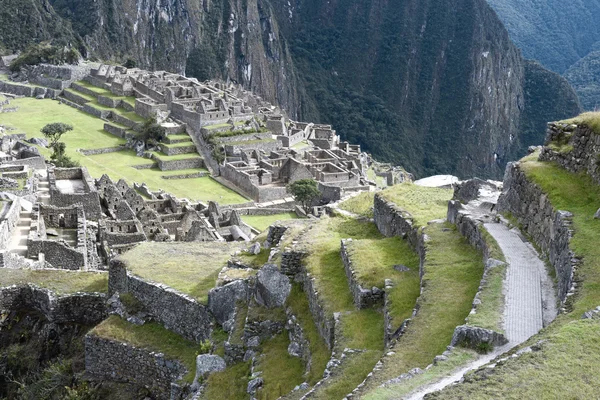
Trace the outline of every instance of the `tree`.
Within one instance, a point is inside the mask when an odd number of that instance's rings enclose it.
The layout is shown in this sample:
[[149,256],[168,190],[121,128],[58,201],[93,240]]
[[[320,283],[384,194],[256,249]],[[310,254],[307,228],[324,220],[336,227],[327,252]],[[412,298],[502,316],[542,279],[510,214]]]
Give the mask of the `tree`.
[[60,142],[62,135],[73,130],[73,126],[63,123],[58,122],[48,124],[41,129],[41,133],[49,140],[49,146],[52,151],[51,157],[50,158],[57,167],[62,167],[66,168],[79,166],[79,163],[70,159],[65,153],[66,149],[66,145],[64,142]]
[[301,179],[294,182],[288,186],[288,192],[291,193],[294,198],[297,202],[301,203],[306,213],[308,213],[313,200],[317,198],[321,195],[318,189],[317,182],[313,179]]
[[147,146],[155,146],[165,138],[166,134],[166,130],[162,125],[158,124],[156,118],[148,118],[144,123],[140,129],[137,136],[139,140],[143,141]]

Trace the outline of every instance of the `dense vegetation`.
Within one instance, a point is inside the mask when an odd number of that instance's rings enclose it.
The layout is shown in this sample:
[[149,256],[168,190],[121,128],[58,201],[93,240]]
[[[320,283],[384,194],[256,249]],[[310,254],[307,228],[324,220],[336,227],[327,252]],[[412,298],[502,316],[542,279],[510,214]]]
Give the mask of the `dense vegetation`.
[[582,105],[585,110],[597,110],[600,106],[600,51],[593,51],[570,67],[564,74],[565,78],[569,81],[576,91],[581,101]]
[[596,47],[600,37],[600,26],[597,22],[597,17],[600,13],[600,0],[583,0],[575,1],[553,0],[538,1],[534,0],[488,0],[508,30],[512,39],[522,50],[525,57],[537,60],[546,67],[561,74]]

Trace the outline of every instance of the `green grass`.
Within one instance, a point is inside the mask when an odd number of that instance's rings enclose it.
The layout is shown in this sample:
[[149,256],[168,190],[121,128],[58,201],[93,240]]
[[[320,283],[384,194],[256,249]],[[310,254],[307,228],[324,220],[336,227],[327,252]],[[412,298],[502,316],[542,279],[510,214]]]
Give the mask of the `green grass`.
[[300,324],[309,343],[309,350],[311,354],[311,363],[310,368],[306,377],[306,381],[311,385],[316,384],[323,376],[324,371],[331,355],[326,344],[320,335],[315,324],[309,309],[308,299],[306,295],[298,284],[293,284],[291,293],[287,300],[287,306],[290,307],[293,313],[297,318],[297,322]]
[[277,141],[276,139],[268,138],[266,139],[259,139],[244,141],[223,142],[223,145],[228,146],[226,145],[237,146],[243,146],[259,144],[273,143]]
[[574,118],[562,121],[561,122],[569,124],[583,124],[593,129],[595,133],[600,133],[600,112],[586,112]]
[[477,291],[483,272],[482,256],[462,237],[451,224],[432,224],[425,230],[430,239],[427,246],[427,256],[423,281],[423,292],[418,313],[412,320],[404,334],[392,349],[393,355],[387,356],[383,368],[374,374],[367,386],[366,393],[374,396],[380,393],[379,385],[416,367],[423,368],[432,362],[435,356],[442,353],[450,343],[455,327],[462,324],[469,313],[474,296]]
[[68,92],[77,95],[77,96],[85,99],[89,102],[92,102],[97,100],[96,98],[90,95],[71,89],[66,89],[63,91]]
[[339,208],[352,213],[368,218],[373,218],[373,212],[374,200],[375,192],[364,192],[356,196],[341,203],[340,202]]
[[417,226],[425,226],[428,222],[432,220],[445,218],[447,214],[447,207],[448,201],[453,197],[453,190],[436,188],[423,187],[409,183],[405,183],[393,186],[381,192],[381,196],[411,214]]
[[186,142],[181,142],[172,144],[166,143],[162,143],[162,145],[170,149],[175,148],[185,147],[194,146],[194,150],[195,148],[194,143],[190,140]]
[[152,152],[153,156],[158,159],[162,161],[176,161],[183,160],[200,159],[201,157],[196,153],[197,154],[188,153],[169,156],[163,153],[156,152]]
[[278,221],[297,219],[299,218],[296,213],[288,212],[290,213],[286,213],[271,215],[242,215],[242,220],[247,224],[253,227],[262,232],[267,229],[274,223]]
[[187,383],[192,383],[196,370],[196,357],[199,353],[201,346],[178,335],[166,329],[161,325],[155,322],[150,322],[140,326],[132,324],[115,315],[111,315],[110,317],[98,325],[90,332],[91,335],[122,342],[128,343],[136,347],[163,353],[167,359],[178,360],[185,366],[188,372],[182,380]]
[[386,238],[355,240],[347,243],[347,251],[356,273],[356,279],[363,287],[370,288],[375,286],[382,289],[386,278],[397,278],[399,282],[405,274],[394,270],[393,266],[397,264],[402,264],[408,267],[413,271],[418,271],[419,267],[419,257],[406,241],[399,237],[393,237],[391,238]]
[[341,318],[342,335],[340,349],[347,348],[363,350],[361,352],[352,354],[345,358],[341,367],[335,370],[333,376],[328,379],[324,385],[320,386],[312,398],[319,399],[342,399],[361,383],[373,369],[381,357],[383,348],[383,316],[377,311],[372,308],[345,314]]
[[489,372],[481,374],[471,374],[464,383],[452,386],[432,397],[432,399],[515,399],[594,399],[598,397],[598,388],[597,384],[600,374],[598,368],[598,354],[600,354],[600,320],[582,320],[578,319],[565,323],[553,323],[542,336],[536,336],[535,340],[545,339],[540,351],[526,353],[515,359],[509,359]]
[[208,291],[215,286],[218,274],[225,265],[231,254],[235,251],[237,244],[212,242],[196,243],[173,242],[169,243],[144,242],[120,256],[126,262],[128,270],[141,277],[165,284],[194,298],[203,303],[207,301]]
[[437,381],[442,378],[451,374],[456,369],[476,359],[478,355],[475,351],[462,348],[456,348],[446,361],[439,362],[430,369],[421,374],[417,375],[412,378],[397,384],[392,384],[380,389],[375,393],[365,396],[364,400],[377,400],[396,399],[408,394],[430,383]]
[[103,273],[76,271],[40,270],[0,268],[0,287],[30,283],[49,289],[59,294],[69,294],[77,292],[97,292],[106,293],[108,289],[108,273]]
[[[507,268],[505,264],[494,268],[488,271],[485,284],[482,289],[480,296],[481,304],[477,306],[476,313],[468,317],[467,323],[470,325],[493,330],[500,333],[504,332],[503,327],[503,315],[505,304],[505,300],[503,291]],[[482,225],[480,230],[489,250],[489,257],[506,263],[505,257],[497,242]]]
[[245,400],[250,398],[246,391],[250,373],[250,362],[244,362],[230,366],[221,372],[212,373],[207,379],[207,385],[202,398],[208,400],[220,400],[224,399],[231,400]]
[[[165,180],[160,176],[183,173],[179,171],[161,171],[157,168],[148,170],[137,170],[131,166],[135,165],[152,164],[152,160],[136,156],[133,151],[126,151],[88,156],[84,156],[75,150],[80,149],[93,149],[113,147],[126,143],[124,139],[114,136],[103,130],[104,121],[83,112],[49,99],[41,100],[24,98],[12,100],[11,105],[19,107],[19,112],[2,114],[1,120],[3,125],[19,128],[17,132],[25,132],[28,138],[41,137],[40,129],[48,123],[53,122],[65,122],[73,125],[74,129],[63,136],[63,140],[67,145],[67,154],[74,160],[85,166],[93,177],[99,178],[104,174],[108,175],[115,181],[123,177],[130,185],[134,182],[146,183],[150,189],[155,191],[161,189],[180,198],[187,198],[193,201],[217,201],[221,204],[230,204],[243,203],[247,201],[244,197],[225,187],[210,177],[188,179],[184,181],[178,180]],[[49,156],[49,149],[39,149],[43,155]],[[200,168],[195,171],[206,171]]]
[[353,299],[349,289],[340,253],[340,242],[341,238],[365,239],[383,238],[373,223],[363,222],[348,218],[340,217],[324,218],[314,224],[304,237],[302,243],[310,252],[305,261],[307,270],[315,279],[315,285],[327,311],[331,313],[341,311],[350,311],[354,309]]
[[255,369],[262,372],[261,376],[264,380],[263,388],[258,391],[256,397],[260,400],[276,399],[290,392],[296,386],[303,382],[304,366],[301,358],[289,355],[287,349],[290,342],[288,336],[287,332],[283,332],[262,345],[262,353],[259,357]]

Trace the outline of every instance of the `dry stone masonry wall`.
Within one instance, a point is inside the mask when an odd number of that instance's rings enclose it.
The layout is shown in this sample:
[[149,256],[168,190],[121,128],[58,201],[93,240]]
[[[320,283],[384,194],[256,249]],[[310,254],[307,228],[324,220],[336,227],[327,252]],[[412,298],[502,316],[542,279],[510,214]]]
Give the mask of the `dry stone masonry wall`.
[[498,201],[498,212],[510,213],[517,219],[522,228],[542,250],[543,254],[547,256],[556,273],[558,284],[558,295],[562,303],[566,301],[568,293],[572,290],[573,278],[578,262],[569,246],[572,235],[572,214],[566,211],[555,210],[548,198],[538,186],[527,178],[526,174],[522,171],[518,163],[508,163],[504,181],[504,190]]

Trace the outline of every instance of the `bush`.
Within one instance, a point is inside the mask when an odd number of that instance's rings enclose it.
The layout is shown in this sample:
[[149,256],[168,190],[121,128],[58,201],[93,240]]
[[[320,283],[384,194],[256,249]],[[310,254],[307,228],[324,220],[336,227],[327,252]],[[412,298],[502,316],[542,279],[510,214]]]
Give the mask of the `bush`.
[[166,132],[165,128],[158,124],[156,118],[150,118],[145,121],[137,135],[137,138],[142,141],[148,145],[156,145],[160,142],[163,141],[166,136]]
[[313,201],[320,196],[320,192],[318,188],[317,182],[313,179],[301,179],[294,182],[288,186],[288,190],[292,195],[297,202],[301,203],[305,211],[308,213],[310,207]]

